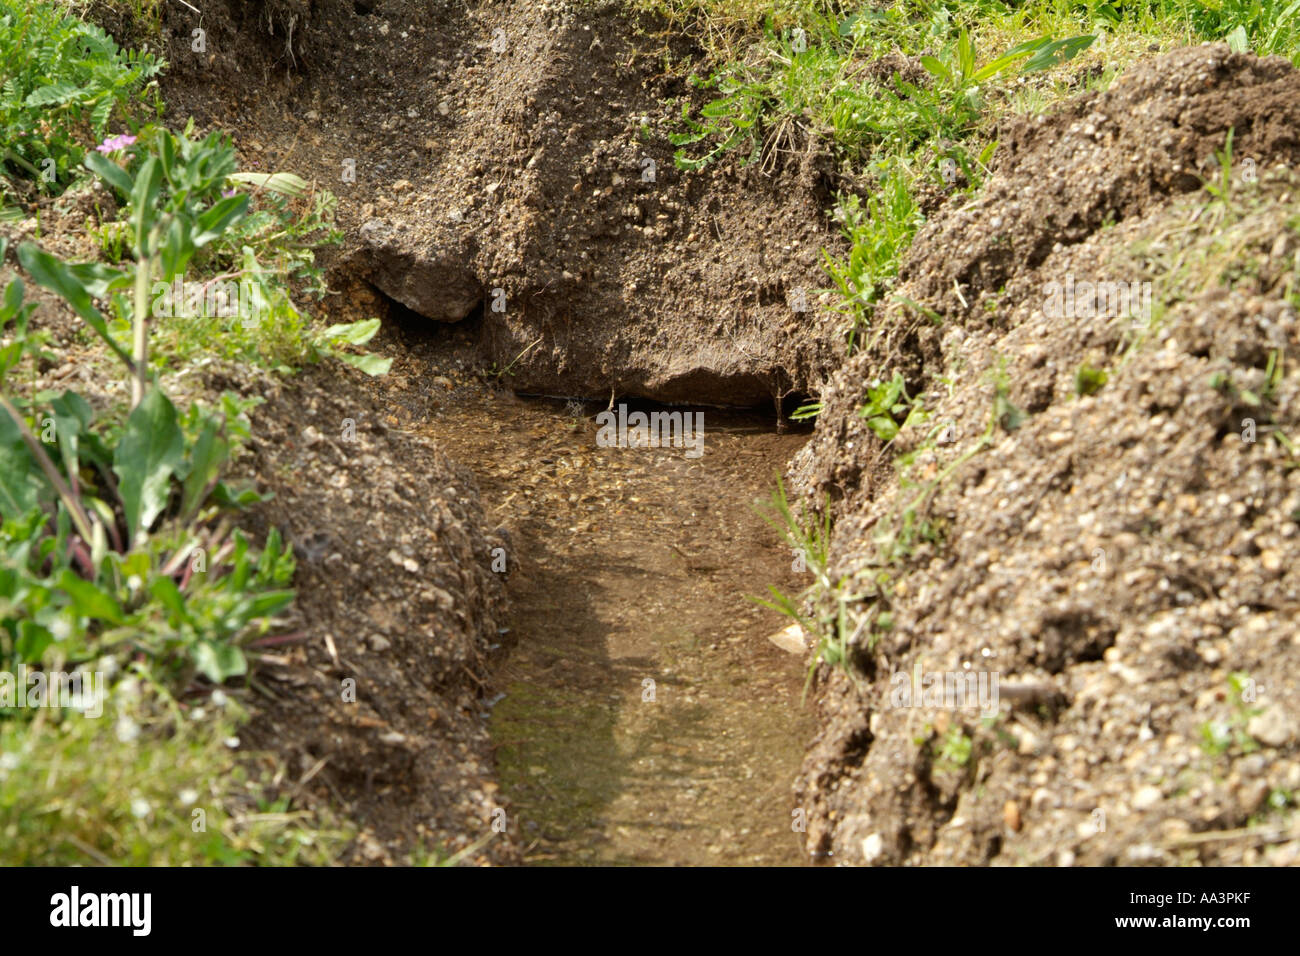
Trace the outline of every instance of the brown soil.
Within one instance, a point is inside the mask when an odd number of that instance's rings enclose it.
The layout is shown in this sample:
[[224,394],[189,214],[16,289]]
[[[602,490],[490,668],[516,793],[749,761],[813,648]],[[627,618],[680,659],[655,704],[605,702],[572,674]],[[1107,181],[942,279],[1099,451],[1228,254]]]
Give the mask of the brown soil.
[[933,219],[919,232],[901,278],[946,318],[989,317],[979,300],[1041,264],[1054,250],[1080,242],[1108,223],[1130,218],[1173,195],[1199,189],[1232,128],[1236,156],[1295,165],[1300,158],[1300,81],[1290,63],[1279,57],[1264,59],[1195,47],[1181,49],[1122,74],[1109,91],[1076,96],[1051,115],[1013,119],[1000,132],[996,166],[1004,174],[992,180],[977,201]]
[[[913,501],[942,544],[919,543],[895,568],[889,602],[895,624],[871,652],[859,647],[862,680],[832,676],[822,698],[822,728],[805,761],[799,792],[811,809],[808,849],[848,863],[1048,864],[1300,862],[1300,838],[1292,813],[1300,772],[1296,677],[1300,487],[1294,458],[1267,433],[1294,434],[1296,221],[1300,75],[1282,61],[1260,61],[1214,46],[1181,51],[1133,70],[1108,93],[1078,98],[1056,115],[1021,126],[982,198],[962,209],[947,207],[924,228],[910,257],[902,292],[942,317],[944,336],[900,316],[900,327],[924,330],[851,362],[835,377],[816,438],[797,458],[805,491],[837,498],[835,566],[855,579],[874,563],[873,533]],[[890,706],[893,676],[923,672],[995,671],[1004,683],[1002,712],[990,722],[971,710]],[[866,380],[892,366],[905,368],[932,412],[930,423],[884,450],[856,413]],[[1070,275],[1077,282],[1155,280],[1155,317],[1134,325],[1127,316],[1046,316],[1045,286]],[[1209,203],[1195,174],[1233,128],[1237,175],[1232,209]],[[1005,416],[986,451],[977,450],[995,406],[990,376],[1000,370],[1025,421],[1012,431]],[[1109,371],[1109,380],[1094,395],[1075,397],[1075,372],[1084,364]],[[1229,680],[1234,673],[1253,680],[1254,698],[1242,702]],[[949,424],[955,442],[923,444],[926,431]],[[925,483],[968,454],[972,456],[925,497]],[[884,465],[911,449],[917,458],[902,474]],[[1283,371],[1270,387],[1265,369],[1276,351]],[[1244,441],[1246,418],[1259,424],[1258,441]],[[1261,182],[1242,180],[1247,159]]]
[[[788,140],[774,145],[766,170],[728,160],[701,177],[678,173],[661,132],[680,112],[669,100],[702,95],[662,71],[656,24],[630,22],[613,7],[583,7],[580,17],[564,4],[450,4],[381,0],[363,7],[347,0],[205,5],[208,54],[193,54],[189,34],[199,21],[184,9],[167,9],[168,102],[174,116],[236,131],[246,160],[265,169],[289,168],[336,192],[340,200],[340,224],[347,230],[346,269],[364,274],[386,294],[433,321],[455,322],[481,310],[481,351],[487,363],[511,370],[511,385],[526,392],[608,398],[611,392],[671,401],[747,406],[817,384],[833,363],[833,323],[820,321],[813,290],[825,286],[820,251],[841,241],[824,211],[830,204],[829,159],[816,143]],[[806,290],[808,312],[793,312],[787,300],[798,289]]]
[[[355,851],[366,862],[406,862],[414,849],[454,851],[492,832],[493,812],[502,806],[493,777],[490,745],[481,717],[488,651],[498,640],[502,581],[489,571],[491,550],[504,542],[486,531],[473,475],[448,460],[432,443],[397,427],[385,403],[368,397],[363,375],[331,363],[284,382],[260,383],[267,402],[253,413],[253,456],[244,469],[260,486],[275,489],[275,499],[257,509],[250,526],[257,532],[276,526],[293,542],[297,558],[295,623],[304,641],[262,662],[259,679],[274,699],[261,702],[249,736],[252,744],[275,750],[302,774],[314,773],[310,793],[338,804],[365,827]],[[518,859],[506,833],[475,858],[511,863]]]

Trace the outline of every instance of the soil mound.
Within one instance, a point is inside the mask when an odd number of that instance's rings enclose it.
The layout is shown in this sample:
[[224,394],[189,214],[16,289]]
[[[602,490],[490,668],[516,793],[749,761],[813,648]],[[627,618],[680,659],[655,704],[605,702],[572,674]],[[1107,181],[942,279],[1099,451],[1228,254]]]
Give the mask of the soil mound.
[[[832,366],[833,323],[818,318],[815,290],[825,286],[820,251],[842,241],[824,211],[830,205],[829,160],[813,141],[770,154],[770,162],[741,167],[731,155],[698,176],[677,171],[670,148],[648,133],[677,118],[673,99],[706,96],[664,73],[653,49],[686,41],[656,37],[654,23],[634,23],[612,6],[571,13],[565,4],[474,4],[318,0],[312,3],[209,3],[201,21],[182,8],[167,10],[168,98],[174,112],[242,131],[241,146],[268,169],[283,166],[314,177],[340,197],[340,221],[348,235],[343,265],[362,272],[385,294],[433,321],[454,322],[482,313],[483,350],[519,391],[608,398],[610,391],[671,402],[754,405],[791,390],[805,392]],[[192,53],[191,29],[208,29],[207,55]]]
[[277,750],[303,778],[302,795],[328,800],[364,827],[354,851],[362,861],[407,863],[413,850],[452,852],[483,838],[487,845],[467,861],[517,862],[514,827],[496,835],[493,826],[500,818],[491,747],[484,720],[487,656],[499,639],[504,576],[492,573],[493,550],[508,543],[486,529],[474,477],[420,437],[398,430],[383,404],[369,397],[362,373],[323,366],[284,382],[270,378],[256,386],[267,402],[252,412],[252,439],[245,469],[276,496],[252,515],[253,531],[276,526],[293,542],[298,560],[293,626],[307,639],[281,649],[259,669],[257,679],[270,693],[260,701],[249,735],[254,745]]
[[1229,130],[1233,131],[1232,149],[1237,157],[1295,165],[1300,159],[1300,77],[1285,58],[1235,54],[1220,45],[1183,48],[1122,74],[1108,91],[1078,95],[1053,114],[1011,120],[999,133],[998,174],[975,202],[935,218],[919,232],[901,279],[948,320],[990,315],[979,299],[997,292],[1016,276],[1041,265],[1054,250],[1082,241],[1103,226],[1143,213],[1172,195],[1200,189],[1205,178],[1215,174],[1216,153],[1224,149]]
[[[885,583],[880,603],[893,616],[870,650],[858,640],[859,677],[832,676],[822,694],[823,729],[810,750],[798,787],[810,815],[809,850],[845,863],[987,864],[1300,863],[1300,835],[1270,813],[1293,804],[1300,780],[1296,613],[1300,608],[1300,473],[1295,466],[1298,327],[1295,315],[1300,77],[1289,65],[1210,46],[1177,52],[1137,68],[1106,94],[1082,97],[1057,114],[1013,128],[998,170],[983,196],[965,208],[947,207],[924,228],[907,263],[902,293],[931,314],[902,309],[891,320],[898,331],[836,374],[813,442],[798,456],[795,469],[806,494],[839,502],[832,558],[849,596]],[[858,414],[869,380],[903,370],[931,415],[885,449]],[[954,687],[999,677],[1003,710],[990,718],[962,697],[907,699],[929,679]],[[1203,161],[1222,148],[1234,129],[1232,174]],[[1201,175],[1224,195],[1203,191]]]

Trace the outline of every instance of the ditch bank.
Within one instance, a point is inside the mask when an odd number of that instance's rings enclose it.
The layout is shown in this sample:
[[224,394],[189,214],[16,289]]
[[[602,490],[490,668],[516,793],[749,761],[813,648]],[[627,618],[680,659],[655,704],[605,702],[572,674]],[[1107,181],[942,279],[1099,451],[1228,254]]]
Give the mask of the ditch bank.
[[[1261,60],[1214,45],[1181,50],[1130,69],[1108,92],[1081,95],[1050,116],[1012,120],[1003,132],[996,173],[975,201],[945,206],[924,226],[903,269],[900,293],[918,305],[890,316],[894,333],[836,372],[813,441],[795,457],[794,475],[810,501],[834,501],[833,568],[849,618],[855,676],[831,673],[820,698],[820,730],[806,758],[797,789],[810,814],[809,850],[856,864],[1294,864],[1300,862],[1297,638],[1300,478],[1295,459],[1296,401],[1300,75],[1281,57]],[[901,369],[929,416],[884,447],[859,416],[868,380]],[[972,701],[932,699],[915,691],[997,676],[1002,708],[986,720]],[[1141,293],[1122,309],[1116,288],[1136,282]]]
[[[454,322],[482,313],[480,345],[486,365],[509,370],[511,387],[527,392],[608,399],[610,395],[747,407],[813,388],[837,361],[832,320],[818,311],[812,290],[823,287],[822,250],[844,242],[828,216],[833,187],[829,156],[793,134],[767,170],[724,159],[701,175],[682,175],[661,132],[676,120],[675,99],[698,100],[683,78],[664,72],[662,56],[682,56],[690,44],[654,22],[628,19],[617,4],[442,3],[273,0],[267,3],[209,3],[201,20],[183,9],[165,11],[168,100],[176,116],[235,131],[245,159],[263,169],[291,169],[337,194],[346,243],[337,267],[365,277],[383,293],[432,322]],[[788,302],[803,294],[809,310],[793,313]],[[194,29],[203,30],[201,50],[195,51]]]

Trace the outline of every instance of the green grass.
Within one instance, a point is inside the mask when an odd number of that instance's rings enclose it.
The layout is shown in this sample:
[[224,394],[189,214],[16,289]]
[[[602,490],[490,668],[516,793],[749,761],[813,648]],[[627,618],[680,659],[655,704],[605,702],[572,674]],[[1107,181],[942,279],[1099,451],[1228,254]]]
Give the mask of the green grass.
[[[922,187],[977,192],[997,147],[991,128],[1004,112],[1041,112],[1081,90],[1105,87],[1125,67],[1157,50],[1207,39],[1229,39],[1236,48],[1283,55],[1300,64],[1300,3],[1170,0],[1142,2],[1035,0],[1017,4],[985,0],[961,3],[908,0],[882,4],[813,2],[759,3],[748,0],[644,0],[634,5],[700,37],[706,55],[691,68],[691,82],[710,97],[700,109],[684,103],[678,128],[669,134],[682,170],[698,170],[728,155],[769,167],[804,148],[830,148],[851,187],[840,196],[833,212],[850,244],[847,257],[827,256],[826,268],[841,314],[847,352],[861,347],[879,304],[887,300],[900,263],[923,219],[917,198]],[[914,65],[906,77],[874,66],[884,56]]]
[[[70,4],[0,2],[0,59],[8,77],[0,91],[5,127],[0,187],[40,211],[60,189],[99,187],[116,215],[88,224],[101,249],[96,261],[69,264],[28,240],[16,248],[17,271],[0,301],[0,682],[26,672],[48,676],[93,668],[109,675],[105,717],[59,707],[24,707],[0,698],[0,861],[21,864],[329,862],[345,839],[331,822],[293,808],[293,797],[248,769],[263,764],[226,746],[242,716],[235,705],[202,719],[195,701],[221,694],[216,685],[247,681],[264,637],[277,630],[292,599],[293,554],[273,528],[260,547],[235,527],[235,511],[262,498],[255,489],[231,487],[222,479],[249,433],[246,412],[257,402],[228,393],[211,402],[172,403],[173,374],[212,357],[289,372],[306,363],[335,357],[377,375],[387,370],[387,360],[353,351],[376,334],[378,319],[314,330],[292,296],[322,290],[313,249],[340,237],[332,224],[334,199],[290,174],[241,173],[229,136],[173,131],[141,117],[156,97],[143,85],[160,66],[149,58],[121,52],[103,33],[69,16]],[[80,321],[97,381],[118,377],[122,387],[85,394],[37,389],[37,370],[54,360],[48,333],[32,326],[31,282],[55,294]],[[234,303],[200,295],[197,310],[178,309],[195,290],[226,289]],[[206,827],[191,826],[189,806],[204,809]],[[169,304],[165,293],[179,286],[184,296]],[[156,5],[137,3],[141,15],[156,14]],[[9,241],[0,236],[0,262],[7,258]]]
[[142,670],[116,682],[100,717],[94,718],[72,711],[44,710],[29,720],[0,720],[0,865],[259,865],[328,864],[351,835],[328,815],[294,808],[292,795],[255,764],[240,761],[236,735],[243,716],[234,698],[214,698],[184,710]]

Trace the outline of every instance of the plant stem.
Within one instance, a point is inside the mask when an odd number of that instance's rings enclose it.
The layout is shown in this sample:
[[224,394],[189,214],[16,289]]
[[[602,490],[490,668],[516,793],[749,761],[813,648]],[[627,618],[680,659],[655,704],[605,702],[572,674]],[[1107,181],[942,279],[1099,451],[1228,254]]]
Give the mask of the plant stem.
[[147,368],[147,325],[149,310],[150,277],[153,261],[151,257],[145,257],[137,262],[134,287],[133,338],[133,359],[135,366],[135,375],[133,379],[131,407],[133,410],[142,400],[145,392]]

